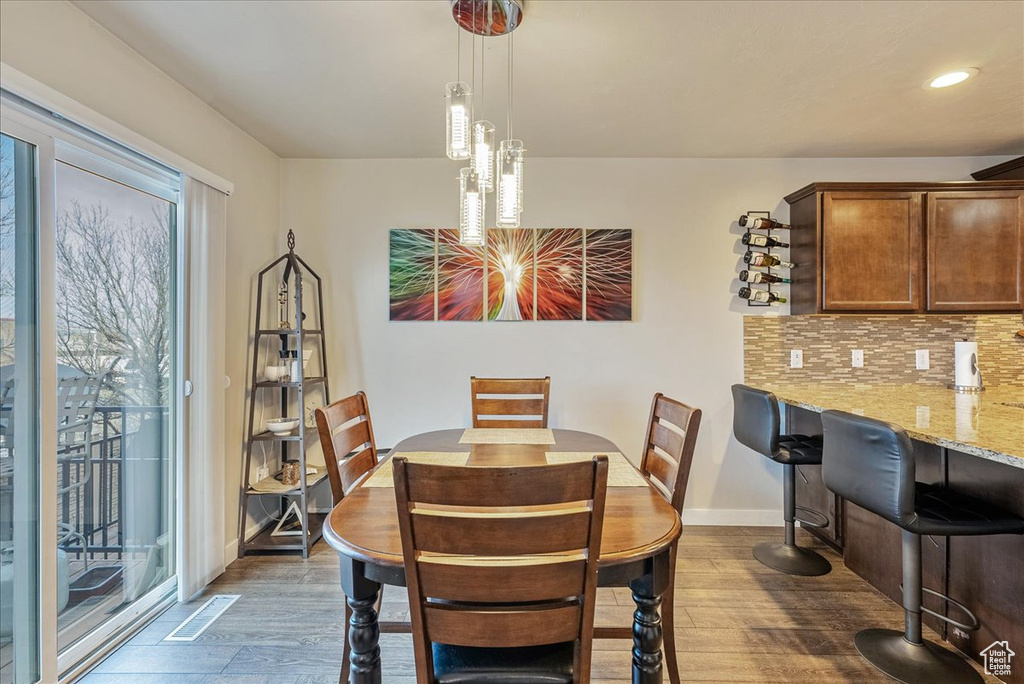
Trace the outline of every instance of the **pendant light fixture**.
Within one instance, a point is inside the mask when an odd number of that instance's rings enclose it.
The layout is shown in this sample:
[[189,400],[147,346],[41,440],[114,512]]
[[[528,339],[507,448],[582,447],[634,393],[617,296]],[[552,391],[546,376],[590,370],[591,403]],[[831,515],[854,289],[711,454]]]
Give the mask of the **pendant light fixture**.
[[[512,81],[512,52],[511,32],[521,24],[523,16],[522,0],[451,0],[452,15],[460,29],[470,31],[473,40],[472,59],[472,86],[459,80],[448,84],[446,92],[447,146],[449,159],[470,160],[470,167],[460,170],[460,243],[464,245],[483,245],[486,239],[485,230],[486,194],[496,190],[496,225],[500,227],[519,227],[522,209],[523,143],[511,137]],[[473,90],[476,86],[476,36],[487,37],[504,35],[509,36],[507,139],[502,141],[499,148],[495,149],[495,126],[486,119],[474,120]],[[481,49],[481,82],[478,89],[477,113],[483,110],[484,53]]]
[[525,150],[522,141],[512,138],[513,87],[513,37],[510,33],[508,37],[508,74],[507,83],[508,87],[507,122],[507,139],[502,141],[496,155],[498,195],[496,203],[496,226],[504,228],[519,228],[523,206],[523,158]]
[[459,81],[447,84],[446,91],[447,147],[447,155],[450,159],[457,160],[469,159],[471,154],[472,91],[467,83]]
[[450,159],[457,160],[469,159],[471,155],[472,136],[471,125],[473,113],[472,102],[472,90],[469,85],[461,80],[461,28],[457,32],[457,78],[455,82],[448,83],[446,87],[446,125],[447,155]]
[[460,170],[460,243],[469,246],[478,246],[483,245],[485,236],[484,227],[486,203],[486,194],[480,186],[478,177],[474,168],[470,166]]

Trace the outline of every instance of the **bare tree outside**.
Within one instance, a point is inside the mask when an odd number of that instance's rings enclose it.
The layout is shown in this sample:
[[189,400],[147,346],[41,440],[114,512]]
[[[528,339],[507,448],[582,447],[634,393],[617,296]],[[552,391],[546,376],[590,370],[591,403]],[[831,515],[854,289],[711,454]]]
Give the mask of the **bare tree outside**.
[[[104,200],[82,203],[76,196],[93,199],[90,191],[82,190],[62,205],[57,221],[56,247],[57,275],[57,362],[91,374],[111,373],[101,403],[152,406],[167,406],[170,369],[170,224],[172,204],[149,196],[132,204],[131,213],[120,212],[116,217]],[[13,363],[14,230],[15,221],[13,145],[2,144],[0,152],[0,241],[4,262],[0,271],[0,365]],[[118,192],[144,195],[137,191],[118,186]],[[85,173],[75,168],[75,175]]]
[[15,292],[14,251],[15,207],[14,148],[13,141],[5,136],[0,143],[0,262],[0,329],[0,366],[14,363],[14,296]]
[[112,218],[109,208],[100,202],[88,205],[73,200],[58,218],[56,242],[57,276],[57,351],[59,361],[89,374],[110,373],[109,387],[112,394],[103,403],[122,403],[147,406],[165,406],[168,399],[170,314],[170,241],[169,212],[160,212],[154,207],[151,217],[130,216],[120,222]]

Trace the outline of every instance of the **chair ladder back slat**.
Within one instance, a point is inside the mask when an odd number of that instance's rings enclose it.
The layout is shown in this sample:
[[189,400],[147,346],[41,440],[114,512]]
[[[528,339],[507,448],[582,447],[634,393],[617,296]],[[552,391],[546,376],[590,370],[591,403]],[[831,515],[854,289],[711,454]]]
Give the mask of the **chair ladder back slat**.
[[376,456],[370,448],[366,448],[344,459],[337,464],[344,493],[351,491],[352,487],[368,474],[377,464]]
[[336,456],[340,459],[361,449],[373,441],[368,422],[364,420],[359,420],[349,426],[336,430],[332,436],[332,442]]
[[592,497],[592,485],[587,478],[577,478],[579,464],[569,463],[543,466],[507,467],[481,467],[467,468],[449,467],[443,478],[427,477],[428,473],[439,467],[410,462],[406,466],[409,473],[410,500],[418,503],[445,506],[473,506],[479,503],[481,494],[474,488],[481,487],[488,493],[487,506],[539,506],[586,500]]
[[[587,562],[582,553],[578,555],[537,557],[526,563],[496,557],[476,559],[470,564],[464,557],[450,563],[443,558],[427,558],[421,555],[418,569],[421,590],[428,596],[443,596],[447,599],[460,602],[522,603],[542,601],[579,594],[584,582]],[[512,575],[516,578],[515,582],[507,581]]]
[[576,640],[579,636],[583,610],[579,604],[567,605],[563,602],[555,607],[517,610],[489,610],[453,608],[446,606],[427,605],[423,610],[427,638],[432,642],[471,647],[528,647]]
[[591,514],[588,508],[565,513],[558,511],[548,514],[534,514],[525,516],[521,513],[509,513],[507,517],[492,516],[472,517],[437,515],[432,511],[412,512],[416,541],[418,550],[440,554],[500,556],[524,554],[546,554],[569,550],[576,550],[586,547]]

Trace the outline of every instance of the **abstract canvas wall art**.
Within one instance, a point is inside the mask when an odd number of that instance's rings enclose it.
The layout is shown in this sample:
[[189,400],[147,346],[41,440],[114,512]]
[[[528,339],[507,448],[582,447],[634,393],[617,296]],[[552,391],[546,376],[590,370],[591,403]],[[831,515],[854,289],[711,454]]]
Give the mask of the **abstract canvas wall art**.
[[457,229],[395,229],[390,231],[390,319],[394,321],[483,321],[579,320],[598,321],[629,321],[632,316],[632,231],[627,229],[489,229],[485,247],[467,247],[459,244]]

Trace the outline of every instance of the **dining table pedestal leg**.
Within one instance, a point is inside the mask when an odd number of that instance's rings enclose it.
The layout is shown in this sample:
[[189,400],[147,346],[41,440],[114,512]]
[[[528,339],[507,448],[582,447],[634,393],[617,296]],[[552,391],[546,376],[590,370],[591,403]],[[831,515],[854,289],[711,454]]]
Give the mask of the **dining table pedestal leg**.
[[379,641],[380,631],[376,606],[378,594],[381,590],[381,585],[365,578],[362,563],[341,556],[341,584],[352,612],[349,628],[350,658],[350,680],[352,684],[381,684],[382,679]]
[[637,608],[634,614],[632,662],[632,684],[661,684],[663,668],[662,643],[663,638],[660,611],[662,596],[671,580],[668,553],[663,553],[651,560],[650,572],[630,582],[632,597]]

